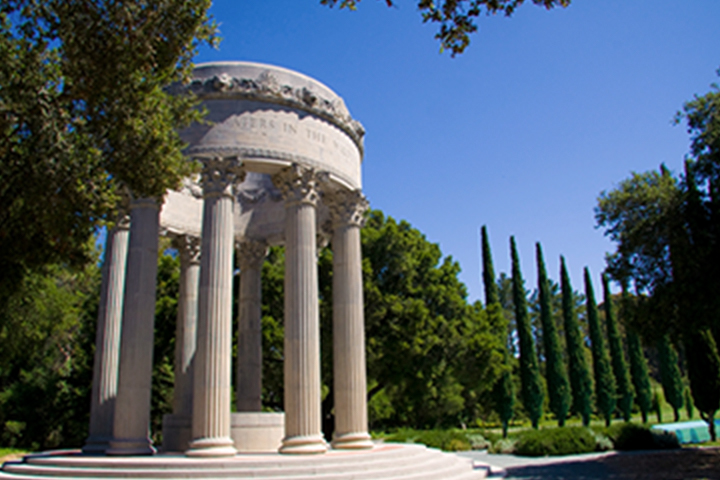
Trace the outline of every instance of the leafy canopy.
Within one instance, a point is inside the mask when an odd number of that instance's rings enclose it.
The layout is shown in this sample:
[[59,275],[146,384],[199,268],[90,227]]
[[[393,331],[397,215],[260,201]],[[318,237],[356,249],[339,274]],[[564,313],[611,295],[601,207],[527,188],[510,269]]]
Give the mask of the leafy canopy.
[[207,13],[211,0],[140,0],[131,2],[63,0],[8,0],[0,6],[0,202],[0,269],[4,272],[0,284],[0,306],[27,273],[54,263],[82,264],[89,260],[88,242],[100,222],[114,221],[121,187],[127,187],[136,196],[162,198],[168,189],[176,187],[193,168],[182,156],[178,129],[202,117],[194,98],[169,95],[163,87],[187,78],[198,42],[215,43],[214,26]]
[[[491,15],[502,14],[509,17],[515,12],[516,8],[523,4],[525,0],[441,0],[436,2],[431,0],[418,0],[417,7],[422,17],[424,23],[434,23],[439,24],[439,30],[434,37],[440,41],[441,51],[450,50],[452,56],[462,53],[471,41],[469,35],[477,31],[476,18],[482,14]],[[322,0],[320,4],[355,10],[360,0]],[[571,0],[532,0],[533,4],[543,7],[549,10],[557,6],[564,7],[568,6]],[[388,7],[396,5],[395,0],[384,0]]]

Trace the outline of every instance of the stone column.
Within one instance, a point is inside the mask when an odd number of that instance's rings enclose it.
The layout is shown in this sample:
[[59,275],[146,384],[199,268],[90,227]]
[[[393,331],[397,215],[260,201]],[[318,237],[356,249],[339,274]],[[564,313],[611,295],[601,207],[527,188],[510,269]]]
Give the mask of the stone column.
[[232,321],[231,317],[233,256],[234,244],[233,212],[234,204],[234,186],[244,178],[244,173],[237,158],[203,159],[202,181],[204,202],[202,233],[202,251],[200,275],[200,291],[196,354],[194,362],[192,440],[187,456],[231,456],[237,454],[231,435],[231,355]]
[[156,199],[134,199],[130,205],[130,232],[122,323],[120,363],[117,397],[115,405],[113,435],[107,455],[134,455],[153,454],[155,450],[149,436],[151,386],[157,266],[158,260],[159,210]]
[[114,411],[117,391],[120,349],[121,324],[129,239],[129,217],[123,212],[118,219],[114,228],[108,230],[104,255],[100,301],[97,324],[96,347],[94,359],[89,428],[89,434],[82,452],[102,454],[109,448],[109,442],[113,435],[113,427]]
[[200,269],[200,239],[188,235],[174,236],[173,245],[178,251],[180,259],[179,295],[176,330],[175,361],[174,371],[175,375],[173,406],[173,414],[189,418],[192,414],[193,392],[193,363],[196,347],[196,337],[198,310],[198,292]]
[[368,203],[360,191],[341,190],[329,196],[329,205],[333,226],[332,248],[333,252],[333,347],[335,432],[332,444],[334,448],[354,449],[372,448],[373,444],[368,433],[366,371],[364,329],[364,315],[361,242],[360,233]]
[[261,270],[264,259],[267,254],[267,246],[264,242],[256,241],[243,241],[239,246],[240,285],[239,300],[239,320],[236,395],[236,408],[238,412],[262,412],[262,337],[261,320],[262,316],[261,303]]
[[317,259],[316,254],[316,209],[318,194],[316,187],[317,175],[314,170],[294,164],[274,176],[272,181],[284,195],[286,215],[285,231],[284,328],[284,393],[286,436],[280,449],[280,453],[323,453],[328,449],[321,430],[320,340],[319,323]]

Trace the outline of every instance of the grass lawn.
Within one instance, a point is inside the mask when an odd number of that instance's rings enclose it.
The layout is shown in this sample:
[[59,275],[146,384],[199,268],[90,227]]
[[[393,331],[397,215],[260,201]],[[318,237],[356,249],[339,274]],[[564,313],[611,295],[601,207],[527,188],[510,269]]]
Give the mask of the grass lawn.
[[4,463],[3,462],[20,458],[25,454],[29,453],[24,450],[12,448],[0,448],[0,464]]

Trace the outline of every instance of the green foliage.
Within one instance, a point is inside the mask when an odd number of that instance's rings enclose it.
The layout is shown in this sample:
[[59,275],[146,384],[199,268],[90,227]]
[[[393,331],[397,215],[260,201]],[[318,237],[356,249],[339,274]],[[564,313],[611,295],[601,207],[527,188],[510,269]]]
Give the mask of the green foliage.
[[660,369],[661,382],[663,389],[665,400],[672,406],[674,413],[674,422],[679,421],[679,411],[683,405],[683,387],[682,376],[680,371],[678,355],[670,341],[668,334],[662,336],[657,346],[658,350]]
[[87,435],[88,407],[90,400],[91,371],[100,275],[97,267],[92,265],[82,270],[51,267],[46,275],[34,274],[27,275],[22,284],[8,300],[5,309],[0,311],[0,435],[3,445],[33,450],[79,445]]
[[366,332],[369,385],[375,385],[369,393],[370,399],[383,389],[388,396],[394,410],[389,418],[377,419],[373,427],[396,427],[406,425],[421,427],[453,426],[477,417],[490,403],[491,389],[502,367],[498,337],[494,336],[486,314],[479,303],[468,305],[465,288],[458,279],[459,265],[450,258],[442,259],[439,247],[427,241],[423,235],[404,221],[399,223],[377,211],[370,211],[362,233]]
[[566,267],[564,257],[561,256],[561,278],[562,306],[568,361],[568,367],[573,403],[572,410],[581,416],[584,427],[590,424],[591,404],[590,400],[592,387],[581,337],[574,302],[572,289]]
[[514,237],[510,237],[510,241],[512,264],[513,300],[515,307],[515,313],[520,350],[520,371],[523,405],[529,416],[533,427],[538,429],[538,423],[542,415],[542,407],[544,396],[543,386],[541,381],[535,347],[526,302],[526,294]]
[[[155,444],[161,444],[162,416],[172,412],[174,385],[174,363],[177,310],[179,293],[180,260],[178,255],[173,256],[164,248],[160,248],[161,253],[158,259],[158,266],[156,290],[156,300],[154,332],[153,372],[152,379],[151,412],[151,423],[150,428]],[[164,238],[161,243],[161,247],[170,246]]]
[[638,450],[671,449],[680,448],[679,442],[674,433],[665,432],[653,430],[646,426],[629,423],[620,424],[619,430],[615,434],[613,438],[614,448],[621,451]]
[[[643,307],[649,314],[636,316],[636,326],[648,339],[658,340],[660,336],[680,334],[688,357],[688,370],[696,406],[704,419],[711,419],[718,408],[717,387],[720,382],[720,373],[715,345],[720,334],[720,277],[716,272],[720,261],[720,169],[720,92],[715,84],[711,91],[686,103],[676,122],[686,120],[691,140],[691,158],[685,160],[684,175],[678,180],[662,165],[659,172],[636,174],[621,183],[618,189],[601,194],[596,211],[597,222],[617,244],[617,251],[610,257],[610,269],[613,276],[625,284],[632,280],[638,292],[646,296]],[[714,424],[710,421],[709,428],[714,431]]]
[[167,189],[177,186],[193,167],[184,159],[178,129],[201,117],[194,98],[171,95],[164,87],[187,76],[198,42],[213,42],[214,27],[206,16],[211,0],[141,0],[132,2],[96,1],[92,2],[8,0],[0,8],[0,89],[4,98],[0,105],[0,203],[3,207],[0,217],[0,309],[24,276],[52,264],[83,265],[91,261],[92,251],[86,247],[100,221],[113,221],[121,186],[126,186],[140,197],[162,197]]
[[710,331],[706,329],[685,336],[685,352],[692,395],[695,405],[699,411],[702,419],[707,423],[712,442],[716,440],[714,416],[720,406],[720,358],[715,340]]
[[614,310],[613,300],[610,293],[608,276],[604,273],[602,277],[604,297],[604,306],[607,335],[613,371],[617,386],[616,394],[618,406],[625,421],[629,421],[632,413],[632,406],[634,397],[634,393],[630,378],[630,374],[626,360]]
[[[471,440],[466,432],[459,430],[426,430],[400,429],[395,433],[385,437],[385,441],[389,442],[410,443],[420,443],[432,448],[436,448],[445,451],[466,451],[471,449],[472,445]],[[473,434],[474,442],[479,445],[484,445],[484,440],[481,435]]]
[[[491,15],[502,14],[509,17],[524,0],[444,0],[437,2],[422,0],[417,3],[424,23],[430,22],[439,24],[439,30],[434,37],[441,42],[441,51],[446,49],[451,51],[452,56],[463,52],[470,42],[469,35],[478,30],[474,20],[482,14]],[[342,8],[355,10],[360,0],[321,0],[320,4],[332,6],[338,5]],[[570,0],[533,0],[533,3],[549,10],[557,6],[564,7],[570,5]],[[388,6],[395,6],[395,0],[384,0]]]
[[[632,328],[626,328],[627,342],[631,376],[635,391],[635,400],[641,412],[643,423],[647,423],[647,416],[651,407],[652,395],[647,363],[638,334]],[[628,294],[623,291],[623,317],[628,321],[628,317],[633,314],[633,309]]]
[[483,278],[485,293],[487,317],[494,334],[499,340],[497,344],[502,360],[502,368],[493,390],[494,408],[500,418],[504,438],[507,436],[508,425],[513,415],[515,399],[515,394],[512,376],[512,366],[508,349],[508,322],[504,315],[495,278],[491,251],[486,228],[484,225],[481,229],[483,269]]
[[584,277],[587,306],[586,310],[592,349],[593,366],[595,381],[595,398],[597,409],[604,417],[607,425],[611,422],[616,403],[615,393],[616,389],[615,379],[612,372],[609,355],[604,343],[604,339],[598,316],[593,287],[587,266],[584,270]]
[[569,410],[571,400],[569,383],[564,363],[556,326],[551,309],[551,293],[540,243],[536,243],[536,251],[538,274],[538,299],[540,306],[540,316],[544,346],[546,379],[551,411],[555,414],[559,426],[563,426]]
[[683,391],[685,410],[686,408],[686,414],[688,419],[692,419],[694,415],[694,407],[692,398],[690,388],[686,386]]
[[663,422],[662,413],[662,401],[659,393],[657,390],[653,390],[652,400],[651,405],[651,410],[655,412],[657,419],[658,424]]
[[587,427],[562,427],[560,428],[550,428],[538,430],[526,430],[518,434],[514,450],[515,454],[523,456],[544,456],[567,455],[592,452],[598,450],[598,437]]

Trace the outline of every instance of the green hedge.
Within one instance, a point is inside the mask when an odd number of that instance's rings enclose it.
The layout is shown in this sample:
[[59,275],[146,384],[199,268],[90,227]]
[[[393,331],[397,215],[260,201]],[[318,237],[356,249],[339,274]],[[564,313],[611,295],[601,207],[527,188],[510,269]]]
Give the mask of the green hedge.
[[424,430],[402,429],[385,437],[384,440],[388,442],[413,443],[420,443],[432,448],[436,448],[446,451],[465,451],[473,449],[482,449],[486,448],[490,445],[480,433],[471,433],[461,430]]
[[567,455],[593,452],[599,450],[601,446],[596,434],[590,429],[583,427],[562,427],[537,430],[527,430],[519,433],[516,439],[514,450],[514,454],[525,456]]
[[679,441],[674,433],[661,431],[656,431],[642,425],[628,423],[622,425],[619,429],[617,436],[613,441],[615,449],[624,451],[631,450],[675,449],[680,447]]

